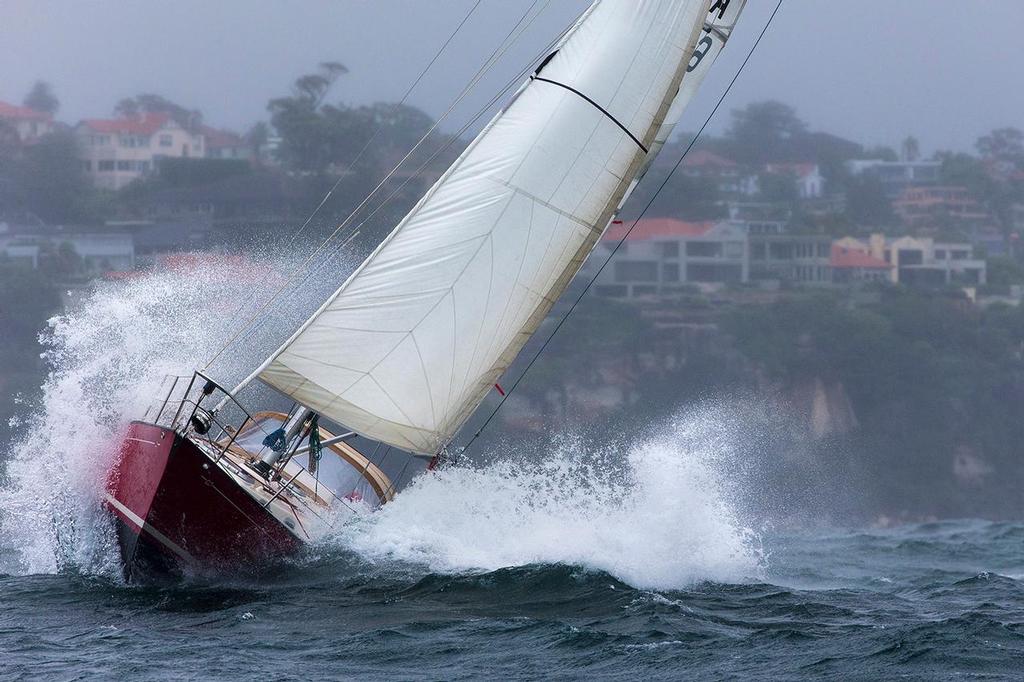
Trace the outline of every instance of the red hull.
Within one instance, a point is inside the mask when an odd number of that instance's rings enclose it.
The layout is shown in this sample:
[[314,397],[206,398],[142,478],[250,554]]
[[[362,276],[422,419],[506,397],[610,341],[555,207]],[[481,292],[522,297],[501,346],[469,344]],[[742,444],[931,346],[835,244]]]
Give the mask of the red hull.
[[250,570],[268,558],[294,553],[303,544],[196,446],[167,428],[134,421],[129,428],[109,480],[106,502],[117,522],[119,540],[126,576],[177,574]]

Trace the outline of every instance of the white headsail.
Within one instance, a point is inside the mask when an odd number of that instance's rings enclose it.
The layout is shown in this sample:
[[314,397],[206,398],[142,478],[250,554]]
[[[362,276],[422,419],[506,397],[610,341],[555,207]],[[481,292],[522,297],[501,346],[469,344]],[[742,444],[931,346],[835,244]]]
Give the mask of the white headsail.
[[465,422],[526,343],[593,248],[654,147],[660,147],[675,120],[668,114],[674,101],[692,96],[688,79],[699,77],[718,51],[692,62],[706,22],[734,18],[741,2],[701,0],[597,0],[537,72],[341,288],[255,373],[258,378],[307,406],[365,436],[417,453],[435,454]]

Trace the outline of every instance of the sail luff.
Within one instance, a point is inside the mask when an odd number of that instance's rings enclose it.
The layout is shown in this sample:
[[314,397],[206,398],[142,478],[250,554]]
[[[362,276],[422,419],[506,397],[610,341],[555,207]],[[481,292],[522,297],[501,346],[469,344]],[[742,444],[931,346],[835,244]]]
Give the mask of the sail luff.
[[633,179],[645,165],[685,75],[711,0],[605,0],[595,3],[542,68],[543,78],[527,83],[343,286],[256,372],[259,379],[363,435],[415,452],[433,453],[464,423],[539,325],[599,239]]

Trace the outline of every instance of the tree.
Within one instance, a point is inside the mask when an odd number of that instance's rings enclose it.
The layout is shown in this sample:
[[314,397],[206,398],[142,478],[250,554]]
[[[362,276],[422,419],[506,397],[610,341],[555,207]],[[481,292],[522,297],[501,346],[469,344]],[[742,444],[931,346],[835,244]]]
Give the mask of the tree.
[[50,85],[43,81],[36,81],[24,99],[23,104],[27,107],[37,111],[53,115],[58,111],[60,104],[58,99],[53,93]]
[[268,125],[265,122],[261,121],[253,125],[245,135],[245,139],[252,149],[256,160],[261,157],[262,150],[269,140],[270,133]]
[[918,140],[913,136],[908,136],[903,142],[901,147],[903,159],[908,162],[916,162],[920,157],[920,145]]
[[787,159],[786,147],[794,139],[807,133],[806,125],[796,114],[795,110],[788,105],[777,101],[752,102],[743,109],[734,110],[732,123],[727,134],[733,147],[733,159],[755,163]]
[[871,159],[876,159],[887,162],[895,162],[899,161],[899,156],[896,151],[890,147],[882,145],[877,146],[866,149],[864,153],[864,158]]
[[37,142],[25,148],[23,158],[18,161],[13,173],[13,191],[21,207],[34,213],[45,221],[60,223],[92,220],[98,217],[93,215],[95,191],[86,176],[79,159],[77,142],[73,133],[61,131],[46,135]]
[[196,109],[190,109],[174,102],[160,95],[151,93],[144,93],[129,98],[125,98],[119,101],[114,110],[115,115],[127,118],[133,118],[143,114],[166,114],[186,130],[194,131],[202,125],[203,117],[202,113]]
[[1024,161],[1024,134],[1019,129],[1008,127],[994,130],[987,135],[980,137],[976,143],[976,148],[984,159],[1007,162],[1019,165]]
[[860,174],[846,179],[846,212],[849,218],[856,224],[866,226],[879,226],[891,223],[895,218],[891,203],[880,180],[871,174]]

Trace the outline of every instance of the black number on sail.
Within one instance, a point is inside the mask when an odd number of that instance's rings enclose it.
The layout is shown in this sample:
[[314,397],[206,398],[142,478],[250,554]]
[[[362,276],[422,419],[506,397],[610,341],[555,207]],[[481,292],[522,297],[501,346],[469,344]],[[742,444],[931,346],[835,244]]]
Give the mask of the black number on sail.
[[705,34],[699,42],[694,51],[687,69],[687,72],[692,72],[697,68],[703,59],[708,53],[713,45],[713,40],[710,34]]

